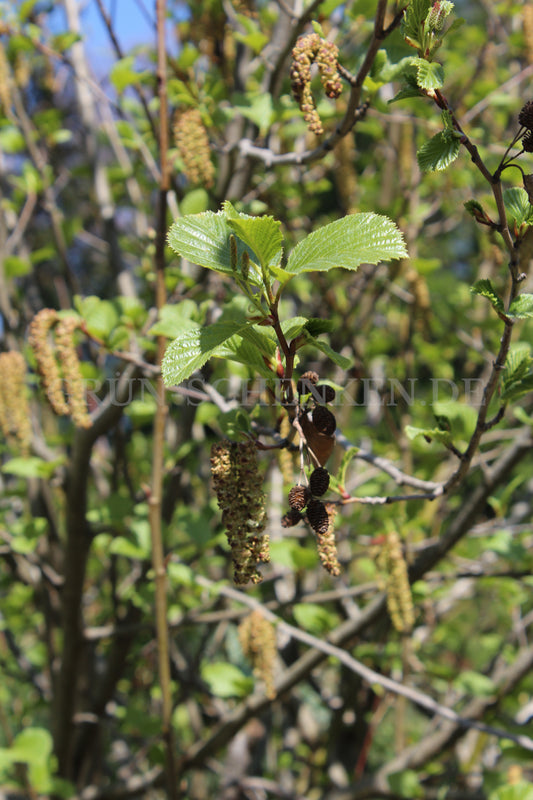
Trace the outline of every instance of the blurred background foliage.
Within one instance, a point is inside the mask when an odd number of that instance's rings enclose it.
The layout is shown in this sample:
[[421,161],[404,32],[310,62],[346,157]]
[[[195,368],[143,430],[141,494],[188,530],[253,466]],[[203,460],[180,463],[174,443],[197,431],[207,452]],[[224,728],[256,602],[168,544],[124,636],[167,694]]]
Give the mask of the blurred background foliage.
[[[211,322],[235,292],[230,282],[166,253],[168,306],[156,317],[154,295],[159,120],[155,76],[154,10],[148,6],[145,41],[123,51],[110,2],[1,2],[0,7],[0,300],[2,349],[22,352],[28,362],[27,397],[32,427],[31,454],[3,438],[0,509],[0,781],[7,796],[164,797],[148,506],[153,447],[155,333],[174,337],[190,321]],[[260,586],[238,592],[231,588],[231,563],[210,480],[210,444],[241,429],[274,429],[280,408],[254,402],[257,375],[248,366],[217,358],[189,386],[195,393],[168,392],[162,510],[169,588],[173,714],[179,794],[191,800],[271,797],[340,800],[379,797],[521,800],[533,797],[531,753],[514,740],[448,721],[367,680],[332,657],[305,661],[312,649],[278,626],[277,652],[271,666],[281,697],[269,698],[239,640],[238,627],[256,600],[282,621],[323,641],[353,623],[354,635],[336,640],[361,663],[467,717],[516,736],[531,730],[533,682],[527,668],[502,684],[500,675],[530,655],[533,473],[530,454],[502,477],[472,518],[456,546],[414,582],[415,624],[408,635],[395,632],[382,603],[374,550],[391,527],[400,535],[410,563],[449,530],[518,431],[532,426],[530,395],[484,438],[474,467],[448,499],[384,504],[349,502],[337,513],[336,534],[342,576],[333,580],[321,569],[313,538],[305,526],[282,530],[288,488],[277,451],[261,453],[273,559]],[[423,481],[444,481],[456,466],[455,456],[438,443],[406,437],[406,425],[433,428],[435,400],[476,406],[470,392],[486,378],[503,331],[488,303],[468,290],[475,280],[488,277],[503,296],[508,289],[507,257],[498,234],[472,220],[462,204],[474,198],[496,219],[491,192],[464,150],[446,172],[420,173],[415,152],[441,125],[439,111],[426,98],[391,102],[400,86],[382,70],[413,54],[397,29],[385,40],[362,93],[369,111],[333,150],[303,164],[250,157],[240,145],[246,138],[263,152],[296,154],[317,146],[289,91],[289,49],[315,18],[339,47],[341,64],[355,74],[372,37],[376,1],[280,3],[263,0],[168,2],[168,97],[175,118],[196,108],[210,141],[196,178],[173,140],[169,217],[218,209],[225,198],[246,214],[269,214],[282,221],[287,251],[310,231],[347,213],[372,211],[390,216],[404,232],[411,258],[350,271],[297,276],[280,312],[332,321],[328,343],[353,363],[345,372],[316,350],[304,349],[298,370],[312,369],[341,388],[334,410],[342,436],[328,467],[337,475],[348,442]],[[530,96],[533,67],[533,9],[527,2],[458,2],[454,11],[465,20],[437,53],[447,72],[443,92],[490,169],[495,169],[518,128],[517,113]],[[51,413],[39,383],[26,332],[34,314],[47,307],[80,315],[76,343],[91,413],[99,415],[126,374],[130,387],[93,436]],[[68,758],[59,754],[66,636],[64,580],[74,573],[80,585],[81,644],[74,673],[75,716],[68,724]],[[373,460],[355,456],[346,469],[345,489],[354,499],[407,493]],[[90,4],[108,26],[108,58],[101,64],[90,52],[83,19]],[[336,100],[318,99],[326,136],[334,131],[346,108],[347,91]],[[86,559],[71,545],[76,525],[86,531]],[[526,290],[532,291],[528,246],[521,250]],[[532,322],[516,325],[516,340],[531,343]],[[504,173],[506,187],[521,186],[518,170]],[[402,4],[388,3],[389,23]],[[213,166],[211,183],[203,170],[208,159]]]

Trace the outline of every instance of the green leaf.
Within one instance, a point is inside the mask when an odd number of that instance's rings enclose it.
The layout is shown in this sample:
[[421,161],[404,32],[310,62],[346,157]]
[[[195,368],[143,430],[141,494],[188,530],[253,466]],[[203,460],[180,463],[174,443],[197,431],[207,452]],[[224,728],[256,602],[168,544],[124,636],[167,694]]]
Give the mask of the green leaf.
[[215,696],[223,698],[238,697],[243,697],[249,694],[253,689],[254,682],[253,679],[245,675],[239,668],[232,664],[227,662],[204,662],[201,666],[200,673],[202,678],[208,685],[210,690]]
[[515,225],[519,228],[524,222],[529,225],[533,224],[533,208],[529,202],[527,192],[521,187],[507,188],[503,193],[504,204],[510,221],[514,221]]
[[127,56],[114,63],[109,74],[109,79],[118,93],[122,93],[127,87],[137,84],[144,76],[143,73],[136,72],[133,68],[135,56]]
[[[230,235],[232,231],[228,224],[226,214],[222,212],[207,212],[187,216],[176,220],[170,228],[168,239],[169,245],[177,254],[202,267],[214,270],[225,275],[233,275],[230,258]],[[250,282],[261,285],[261,277],[254,263],[255,259],[254,251],[237,238],[237,260],[240,265],[243,251],[247,252],[251,259]]]
[[217,352],[217,357],[228,359],[248,366],[266,378],[273,378],[273,373],[265,362],[263,356],[269,360],[274,358],[275,350],[275,343],[267,335],[252,327],[242,329],[240,334],[236,334],[223,343]]
[[432,403],[432,409],[441,429],[451,430],[453,437],[468,440],[471,436],[475,428],[477,417],[476,411],[473,407],[461,402],[453,400],[447,401],[440,401]]
[[500,786],[489,794],[489,800],[533,800],[533,784],[525,781],[518,781],[520,782],[510,785]]
[[380,261],[405,257],[407,253],[402,233],[392,221],[386,217],[372,213],[361,213],[346,216],[316,230],[299,243],[290,254],[286,267],[287,272],[294,274],[315,271],[326,271],[337,267],[354,270],[362,263],[376,264]]
[[456,690],[475,697],[489,697],[496,693],[496,686],[490,678],[478,672],[471,670],[465,670],[453,681],[453,685]]
[[405,427],[405,432],[409,440],[413,440],[421,435],[428,443],[434,440],[440,442],[446,446],[451,443],[451,435],[449,431],[442,430],[441,428],[421,428],[409,425]]
[[54,473],[59,465],[64,464],[64,458],[56,459],[53,461],[46,461],[36,456],[22,457],[12,458],[3,465],[1,469],[3,473],[10,474],[27,479],[34,478],[38,478],[49,479]]
[[344,487],[346,479],[346,474],[348,467],[350,463],[357,454],[359,452],[359,448],[354,446],[349,448],[344,452],[342,460],[336,477],[338,483],[340,487]]
[[353,358],[347,357],[340,354],[333,350],[328,343],[320,339],[318,339],[307,334],[306,337],[306,342],[305,346],[311,346],[326,354],[331,361],[342,369],[345,370],[349,369],[353,363]]
[[395,795],[412,800],[425,796],[419,781],[418,775],[415,771],[407,769],[399,772],[388,774],[387,780],[392,791]]
[[296,603],[293,608],[293,613],[298,626],[314,634],[319,635],[329,632],[335,626],[335,616],[322,605],[311,603]]
[[334,323],[330,320],[318,318],[309,318],[305,325],[305,330],[313,337],[319,336],[323,333],[330,333],[335,327]]
[[192,375],[194,371],[201,368],[210,358],[215,356],[225,342],[244,328],[242,322],[218,322],[208,326],[198,326],[182,332],[168,347],[165,353],[162,364],[162,374],[166,386],[178,385]]
[[495,310],[502,313],[504,312],[504,305],[502,300],[498,295],[492,285],[491,281],[488,279],[482,279],[477,281],[474,285],[470,287],[470,291],[474,294],[482,296],[488,299]]
[[417,70],[417,84],[421,89],[428,90],[440,89],[444,83],[444,71],[443,66],[436,62],[430,62],[422,58],[416,59],[415,63]]
[[237,213],[227,200],[222,206],[226,214],[229,226],[242,242],[246,244],[255,255],[260,264],[265,268],[272,264],[277,265],[281,262],[283,237],[280,229],[282,223],[269,216],[263,216],[255,217]]
[[502,386],[501,397],[502,401],[507,402],[514,400],[530,392],[533,388],[533,375],[530,370],[533,363],[529,344],[524,343],[517,343],[509,351],[502,377]]
[[205,212],[209,206],[209,194],[204,188],[198,187],[187,192],[180,203],[180,210],[183,216]]
[[417,152],[417,158],[420,169],[424,171],[438,171],[446,169],[458,156],[460,148],[460,143],[458,138],[454,136],[450,136],[448,132],[441,131],[424,144]]
[[510,319],[518,319],[533,318],[533,294],[521,294],[511,302],[507,315]]
[[175,338],[185,330],[197,327],[198,323],[198,307],[196,303],[189,299],[187,299],[175,305],[166,304],[159,311],[159,318],[151,327],[148,332],[149,335],[158,336],[165,336],[169,338]]
[[244,95],[233,103],[233,108],[237,111],[244,117],[252,122],[258,127],[260,135],[267,135],[275,116],[272,98],[269,93],[261,93],[254,95]]
[[4,270],[6,278],[12,278],[21,277],[28,274],[32,271],[32,266],[31,262],[16,255],[8,255],[3,262]]
[[51,44],[52,48],[56,51],[63,53],[71,47],[76,42],[81,40],[81,36],[74,32],[68,31],[53,36]]

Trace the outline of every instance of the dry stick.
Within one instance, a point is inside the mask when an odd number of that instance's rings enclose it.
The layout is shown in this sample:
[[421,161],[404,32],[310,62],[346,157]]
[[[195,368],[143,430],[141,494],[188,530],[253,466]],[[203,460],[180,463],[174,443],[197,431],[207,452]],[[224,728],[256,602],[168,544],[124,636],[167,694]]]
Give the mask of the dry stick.
[[[162,536],[162,518],[161,509],[163,488],[164,434],[168,409],[165,398],[165,389],[161,373],[156,378],[157,402],[154,423],[151,488],[149,503],[149,515],[152,550],[152,563],[155,576],[155,614],[159,679],[162,695],[162,732],[165,748],[165,773],[167,796],[171,800],[176,800],[178,794],[174,758],[172,727],[172,706],[168,627],[167,622],[167,581]],[[157,0],[157,81],[159,101],[159,141],[161,177],[159,191],[155,260],[156,280],[156,308],[161,309],[166,301],[166,292],[164,279],[167,199],[169,187],[169,173],[167,157],[168,147],[168,118],[165,33],[166,0]],[[165,337],[157,336],[157,362],[161,364],[165,349]]]

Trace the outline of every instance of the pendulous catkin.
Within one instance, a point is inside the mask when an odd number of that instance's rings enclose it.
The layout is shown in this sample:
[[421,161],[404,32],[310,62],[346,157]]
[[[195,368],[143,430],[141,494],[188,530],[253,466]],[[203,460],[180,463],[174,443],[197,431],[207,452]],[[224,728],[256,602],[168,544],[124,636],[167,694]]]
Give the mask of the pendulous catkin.
[[255,677],[263,682],[266,696],[272,700],[276,695],[274,680],[274,665],[277,652],[275,628],[263,615],[259,609],[255,610],[243,620],[238,630],[240,643],[244,654],[248,657],[252,664]]
[[291,87],[294,97],[298,103],[310,131],[318,135],[323,134],[323,128],[311,90],[311,66],[315,61],[319,70],[322,83],[326,95],[333,99],[338,97],[342,90],[342,83],[337,69],[338,49],[336,45],[323,39],[318,34],[313,33],[298,40],[292,51],[292,62],[290,70]]
[[403,553],[401,540],[396,530],[389,530],[386,535],[383,543],[377,552],[376,561],[386,593],[388,610],[395,629],[401,633],[407,633],[411,631],[414,624],[414,608],[411,589],[409,581],[407,564]]
[[[60,317],[57,312],[51,309],[43,309],[32,320],[29,330],[29,342],[36,359],[38,369],[46,396],[54,412],[59,415],[71,415],[74,424],[78,427],[89,428],[92,423],[86,407],[84,385],[74,341],[74,334],[79,325],[78,317],[72,316]],[[51,344],[52,334],[54,345]]]
[[204,125],[200,111],[196,109],[188,109],[184,111],[177,111],[174,116],[173,125],[173,135],[176,146],[183,162],[184,172],[190,183],[210,188],[214,181],[214,166],[211,160],[211,152],[206,129]]
[[234,569],[234,581],[238,586],[249,582],[258,583],[263,579],[257,569],[257,562],[269,562],[269,536],[263,533],[266,525],[265,496],[262,490],[262,478],[259,473],[256,448],[252,441],[237,443],[223,440],[213,445],[211,452],[211,471],[218,504],[222,511],[222,520],[226,527],[226,534],[231,550]]
[[75,316],[60,318],[55,331],[57,353],[62,370],[65,391],[68,399],[69,409],[72,419],[77,427],[87,428],[91,427],[92,422],[87,410],[85,398],[85,389],[74,341],[74,334],[80,324]]
[[43,388],[50,404],[55,413],[59,415],[69,415],[69,407],[63,394],[61,373],[49,340],[50,334],[59,317],[56,311],[47,308],[40,311],[32,320],[29,330],[29,342],[35,356]]
[[0,354],[0,374],[2,378],[0,385],[0,426],[3,434],[8,444],[19,449],[23,456],[29,452],[31,437],[31,425],[25,378],[26,378],[26,363],[22,355],[15,351],[9,351]]

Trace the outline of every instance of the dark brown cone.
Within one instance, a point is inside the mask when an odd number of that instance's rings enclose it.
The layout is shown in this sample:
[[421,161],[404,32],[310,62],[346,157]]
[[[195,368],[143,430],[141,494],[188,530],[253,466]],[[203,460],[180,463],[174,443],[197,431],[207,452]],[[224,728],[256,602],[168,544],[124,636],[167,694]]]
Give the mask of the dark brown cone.
[[321,496],[327,492],[329,486],[330,478],[329,472],[324,467],[317,467],[310,476],[309,481],[309,486],[312,494],[316,496]]
[[316,406],[312,413],[312,420],[314,425],[318,432],[330,436],[336,431],[336,421],[333,413],[323,406]]
[[329,526],[329,517],[324,503],[320,500],[314,498],[309,501],[307,509],[307,518],[310,525],[317,534],[323,534],[327,533]]
[[520,125],[525,128],[529,130],[533,130],[533,101],[527,101],[524,105],[519,113],[518,120]]
[[286,514],[282,517],[281,522],[281,527],[286,528],[293,527],[301,521],[302,517],[301,513],[295,509],[289,509]]
[[319,394],[323,399],[323,403],[330,403],[334,401],[336,395],[335,391],[331,386],[327,385],[318,385],[317,388]]
[[290,508],[300,511],[306,506],[311,496],[308,487],[301,485],[296,485],[291,488],[288,495],[288,500]]

